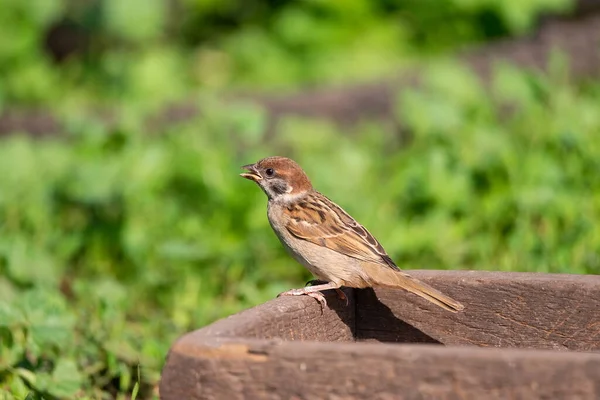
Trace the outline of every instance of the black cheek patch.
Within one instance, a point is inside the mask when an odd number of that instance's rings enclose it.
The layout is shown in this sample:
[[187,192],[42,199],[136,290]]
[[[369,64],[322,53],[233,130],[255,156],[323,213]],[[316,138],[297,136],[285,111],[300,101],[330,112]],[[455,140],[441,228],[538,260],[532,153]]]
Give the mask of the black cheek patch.
[[282,194],[286,193],[288,189],[288,185],[283,181],[278,180],[273,182],[271,186],[273,191],[278,194]]

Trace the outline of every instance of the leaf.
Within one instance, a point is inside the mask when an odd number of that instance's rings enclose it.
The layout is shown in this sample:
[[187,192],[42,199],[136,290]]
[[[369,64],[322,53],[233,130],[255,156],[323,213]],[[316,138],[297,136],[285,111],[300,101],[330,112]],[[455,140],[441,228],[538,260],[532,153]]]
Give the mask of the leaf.
[[0,327],[6,327],[11,328],[16,326],[22,324],[26,323],[26,319],[23,313],[19,308],[14,305],[4,301],[0,301]]
[[29,396],[31,391],[24,381],[18,376],[13,374],[9,376],[7,388],[8,387],[10,391],[9,393],[13,396],[8,398],[21,399],[25,399]]
[[115,33],[127,39],[134,41],[141,41],[150,39],[160,34],[165,22],[166,10],[166,2],[162,0],[130,0],[126,1],[114,0],[107,0],[103,2],[105,8],[107,23],[108,27]]
[[72,332],[75,321],[73,313],[67,309],[64,299],[57,293],[46,290],[39,289],[35,289],[24,293],[19,299],[19,305],[26,317],[32,341],[39,350],[46,350],[47,347],[55,346],[59,349],[64,349],[72,344]]
[[131,398],[131,400],[136,400],[139,390],[139,382],[140,381],[136,382],[132,391]]
[[66,359],[60,359],[57,363],[52,374],[52,385],[46,389],[49,393],[60,398],[73,398],[82,386],[83,378],[74,360]]
[[15,371],[22,379],[32,385],[35,385],[36,379],[36,377],[35,372],[24,368],[16,368]]

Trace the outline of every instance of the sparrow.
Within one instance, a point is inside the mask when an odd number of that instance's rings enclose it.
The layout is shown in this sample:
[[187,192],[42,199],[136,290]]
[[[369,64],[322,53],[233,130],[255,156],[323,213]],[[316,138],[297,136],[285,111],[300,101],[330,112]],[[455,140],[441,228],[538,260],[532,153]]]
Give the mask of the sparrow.
[[408,275],[397,266],[374,236],[339,206],[322,194],[315,190],[303,169],[294,161],[288,158],[275,156],[265,158],[253,164],[246,165],[242,167],[246,172],[239,175],[258,184],[268,198],[267,214],[269,222],[276,235],[288,252],[317,278],[319,284],[283,292],[279,296],[290,296],[307,295],[317,299],[324,307],[326,303],[322,290],[334,289],[341,293],[340,287],[363,288],[375,286],[405,289],[451,312],[457,312],[464,309],[463,305],[430,286]]

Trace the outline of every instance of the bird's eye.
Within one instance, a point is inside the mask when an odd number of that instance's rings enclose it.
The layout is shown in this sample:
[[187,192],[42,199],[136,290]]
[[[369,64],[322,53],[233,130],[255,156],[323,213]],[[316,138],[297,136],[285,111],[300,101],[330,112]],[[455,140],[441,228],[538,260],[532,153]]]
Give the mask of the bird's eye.
[[272,168],[267,168],[265,171],[266,175],[269,176],[273,176],[274,174],[274,169]]

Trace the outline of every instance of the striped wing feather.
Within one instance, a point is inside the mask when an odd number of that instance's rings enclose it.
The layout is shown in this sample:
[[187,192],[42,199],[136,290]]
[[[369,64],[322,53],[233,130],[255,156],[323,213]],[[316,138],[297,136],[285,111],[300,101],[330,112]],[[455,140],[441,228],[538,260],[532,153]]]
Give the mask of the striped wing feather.
[[313,243],[362,261],[377,263],[396,269],[398,268],[387,254],[379,242],[362,226],[358,223],[340,207],[319,193],[315,192],[298,203],[288,205],[284,212],[288,215],[288,220],[286,227],[290,233],[296,237]]

